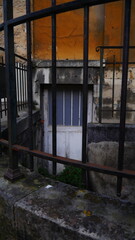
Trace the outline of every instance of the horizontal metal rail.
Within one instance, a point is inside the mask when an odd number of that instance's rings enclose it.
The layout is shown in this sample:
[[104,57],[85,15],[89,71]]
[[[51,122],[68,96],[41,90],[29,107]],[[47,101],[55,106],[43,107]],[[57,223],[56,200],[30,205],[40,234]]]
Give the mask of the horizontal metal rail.
[[[12,150],[15,151],[21,151],[29,154],[36,157],[42,158],[42,159],[51,161],[67,165],[70,165],[87,170],[93,171],[110,175],[126,178],[135,178],[135,171],[124,169],[120,171],[112,167],[100,165],[99,164],[87,163],[89,162],[85,163],[81,162],[82,161],[72,159],[59,156],[54,156],[51,154],[37,150],[30,150],[29,148],[14,144],[16,145],[12,145]],[[9,144],[7,140],[3,139],[0,139],[0,143],[5,146],[8,147]]]
[[[14,56],[21,59],[22,60],[26,61],[27,63],[27,59],[17,54],[13,54],[16,55]],[[0,50],[4,52],[5,52],[5,48],[1,47],[0,46]]]
[[[123,46],[97,46],[96,49],[97,52],[101,49],[99,48],[104,49],[123,49]],[[130,49],[135,48],[135,46],[129,46],[129,49],[132,48]]]
[[[52,16],[52,14],[58,14],[70,11],[79,9],[85,7],[86,5],[93,6],[99,5],[101,4],[105,4],[110,2],[110,0],[77,0],[79,1],[74,1],[62,4],[61,4],[47,8],[37,11],[24,15],[23,16],[8,20],[6,22],[7,25],[14,26],[24,23],[28,21],[31,21],[39,19],[45,17]],[[1,24],[0,25],[0,31],[4,30],[4,23],[3,23]],[[111,2],[117,2],[121,0],[119,0],[111,0]]]

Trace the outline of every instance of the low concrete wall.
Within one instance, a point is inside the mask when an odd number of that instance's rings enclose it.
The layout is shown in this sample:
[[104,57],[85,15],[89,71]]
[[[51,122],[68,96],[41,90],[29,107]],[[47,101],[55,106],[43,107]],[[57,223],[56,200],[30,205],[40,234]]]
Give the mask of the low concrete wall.
[[[119,124],[88,124],[88,141],[89,143],[87,148],[88,152],[88,161],[92,163],[101,165],[105,166],[109,166],[117,169],[118,165],[118,150],[119,128]],[[117,177],[99,173],[93,172],[91,171],[89,175],[90,179],[91,189],[101,194],[104,194],[114,196],[116,195],[117,181]],[[135,126],[129,124],[126,128],[126,136],[124,156],[124,166],[123,164],[124,169],[135,170],[135,163],[134,159],[135,153]],[[123,179],[122,196],[125,199],[131,201],[135,201],[135,190],[134,192],[135,180],[133,179]]]
[[[105,141],[110,141],[115,142],[119,140],[119,124],[95,124],[89,123],[88,126],[88,143],[95,142],[95,143]],[[135,125],[127,124],[129,125],[126,125],[125,137],[125,141],[132,142],[134,142],[135,140]]]
[[24,179],[20,180],[13,184],[4,179],[3,178],[3,174],[6,170],[6,158],[1,156],[0,161],[0,240],[85,240],[111,240],[115,239],[120,240],[131,240],[135,239],[135,203],[132,204],[121,200],[99,196],[86,190],[79,190],[78,188],[49,179],[43,177],[37,174],[28,174],[21,168],[25,175]]

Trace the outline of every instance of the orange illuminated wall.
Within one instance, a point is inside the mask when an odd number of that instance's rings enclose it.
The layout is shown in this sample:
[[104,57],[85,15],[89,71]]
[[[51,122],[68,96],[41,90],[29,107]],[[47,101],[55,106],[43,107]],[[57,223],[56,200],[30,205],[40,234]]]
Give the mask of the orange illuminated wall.
[[[89,36],[89,59],[94,60],[99,59],[99,53],[96,52],[96,46],[101,45],[109,45],[107,46],[116,45],[123,45],[123,20],[124,0],[121,1],[93,7],[90,8]],[[57,31],[57,59],[82,59],[83,55],[83,9],[81,9],[57,15],[57,23],[56,27]],[[33,54],[35,59],[51,59],[51,16],[43,19],[34,21],[33,26]],[[39,10],[43,8],[50,7],[51,1],[49,0],[33,0],[33,11]],[[131,44],[134,45],[135,39],[134,29],[135,27],[135,14],[134,16],[135,8],[135,1],[132,1],[131,26]],[[115,53],[117,60],[121,59],[121,51],[112,51],[112,50],[105,53],[105,59],[106,57],[109,61]],[[70,0],[57,0],[57,4],[68,2]],[[134,54],[130,52],[131,58],[133,58]]]
[[[82,59],[83,55],[83,9],[79,9],[81,10],[77,10],[57,15],[57,59]],[[49,18],[34,21],[33,27],[34,31],[34,44],[33,48],[34,58],[39,59],[51,59],[51,17],[47,17]],[[90,8],[90,25],[89,30],[90,28],[89,51],[89,59],[98,59],[98,54],[95,49],[97,45],[103,45],[103,40],[104,18],[104,6],[99,6]],[[39,10],[43,8],[49,7],[51,1],[49,0],[42,1],[34,0],[34,4],[33,9],[34,11]],[[68,2],[69,1],[63,0],[58,0],[57,4]]]
[[[111,46],[119,46],[123,45],[123,9],[124,11],[123,1],[118,1],[120,2],[110,3],[105,5],[105,16],[104,41],[104,45]],[[121,50],[114,50],[110,49],[105,51],[105,59],[112,61],[113,55],[117,56],[116,57],[116,61],[117,59],[119,61],[121,57]]]

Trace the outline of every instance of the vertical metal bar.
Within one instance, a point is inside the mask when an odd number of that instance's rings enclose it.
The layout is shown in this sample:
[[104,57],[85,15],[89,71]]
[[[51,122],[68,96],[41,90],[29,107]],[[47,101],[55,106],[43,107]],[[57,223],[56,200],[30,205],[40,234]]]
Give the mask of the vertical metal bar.
[[[1,107],[0,105],[1,113],[1,119],[2,117],[3,110],[5,112],[4,110],[6,109],[3,109],[3,105],[6,106],[3,104],[2,103],[2,99],[0,95],[0,103]],[[2,59],[2,67],[4,68],[3,56]]]
[[4,98],[4,106],[5,112],[5,116],[7,116],[7,98]]
[[21,96],[22,100],[21,105],[21,109],[23,109],[23,96],[24,98],[23,93],[23,64],[21,62],[20,68],[21,82]]
[[2,114],[3,112],[2,109],[3,111],[2,106],[2,100],[0,95],[0,118],[2,118]]
[[9,151],[9,167],[7,171],[4,176],[8,179],[12,181],[16,179],[21,177],[22,175],[19,170],[18,165],[18,160],[17,153],[15,153],[12,149],[12,144],[16,143],[17,134],[16,119],[17,106],[16,95],[16,87],[15,72],[15,68],[14,47],[14,34],[13,27],[7,25],[8,20],[13,18],[13,1],[3,0],[4,14],[4,26],[5,50],[5,54],[6,74],[7,89],[8,109],[8,131]]
[[[83,81],[82,98],[83,102],[82,117],[82,162],[85,163],[87,162],[87,154],[86,150],[87,144],[87,126],[88,100],[88,59],[89,41],[89,6],[85,6],[84,9],[84,33],[83,52]],[[89,187],[89,171],[85,170],[83,171],[82,172],[82,177],[83,183],[88,189]]]
[[20,112],[21,108],[21,95],[20,90],[21,92],[20,81],[20,74],[19,70],[20,72],[19,67],[20,66],[18,62],[17,64],[17,72],[18,86],[18,109]]
[[23,77],[23,109],[25,105],[25,74],[24,65],[22,63],[22,71],[23,75],[22,73]]
[[16,88],[17,102],[17,113],[18,111],[18,104],[19,94],[18,90],[19,92],[18,85],[18,72],[17,63],[15,63],[15,67],[16,77]]
[[[0,90],[0,113],[3,113],[2,112],[1,98],[1,88]],[[1,114],[0,115],[0,139],[2,137],[1,130],[1,118],[2,118]],[[0,157],[2,154],[2,147],[0,143]]]
[[25,66],[25,99],[26,103],[25,105],[27,108],[28,102],[27,89],[27,66]]
[[81,91],[79,91],[79,113],[78,126],[81,126],[81,120],[80,122],[81,118],[80,119],[81,111]]
[[24,106],[24,85],[23,72],[23,64],[21,64],[21,69],[22,83],[22,90],[21,88],[22,94],[22,110]]
[[22,81],[21,68],[21,63],[19,63],[19,75],[20,89],[20,110],[22,110]]
[[[53,155],[56,156],[57,154],[57,136],[56,132],[57,128],[56,121],[56,90],[57,92],[56,85],[56,16],[54,13],[52,16],[52,149]],[[57,171],[57,167],[56,162],[53,162],[53,174],[56,175]],[[56,0],[52,0],[52,6],[55,6],[56,4]]]
[[21,111],[23,108],[23,72],[22,74],[23,70],[22,67],[22,63],[20,63],[20,72],[21,86]]
[[26,107],[26,73],[25,64],[24,67],[24,107]]
[[63,91],[63,125],[65,125],[65,110],[66,112],[65,105],[65,91]]
[[104,74],[103,63],[104,49],[102,48],[100,48],[100,79],[99,94],[99,123],[102,123],[102,102],[103,92],[103,88]]
[[[33,127],[32,110],[33,99],[32,88],[32,71],[31,54],[31,43],[32,45],[31,36],[31,22],[28,21],[26,24],[27,34],[27,82],[28,100],[28,110],[29,128],[29,148],[32,149],[33,149]],[[31,10],[30,1],[31,0],[26,0],[26,13],[29,14]],[[32,172],[34,167],[33,160],[33,156],[30,156],[30,168]]]
[[88,97],[88,52],[89,34],[89,8],[90,7],[86,6],[84,8],[84,43],[83,52],[84,50],[83,57],[83,110],[82,112],[83,116],[82,120],[83,119],[82,136],[82,162],[85,163],[87,162],[86,151],[87,132],[87,115]]
[[[6,117],[7,113],[7,110],[6,99],[4,96],[4,101],[3,106],[4,104],[3,108],[5,109],[3,109]],[[5,67],[4,60],[2,56],[2,65],[4,69]]]
[[115,63],[116,65],[115,54],[113,57],[113,77],[112,90],[112,118],[114,115],[114,98],[115,84],[115,66],[116,68]]
[[25,107],[25,88],[26,90],[25,83],[25,65],[23,65],[23,78],[24,90],[23,89],[24,93],[24,109]]
[[26,74],[27,76],[26,66],[24,64],[24,89],[25,87],[24,92],[25,97],[24,95],[24,97],[25,101],[24,99],[25,103],[25,107],[26,107],[27,97],[27,79],[25,78],[27,78]]
[[[119,142],[118,161],[118,170],[122,170],[123,169],[124,153],[125,132],[125,126],[126,112],[126,108],[127,90],[127,86],[128,68],[129,50],[130,29],[130,25],[131,7],[131,0],[126,0],[125,3],[125,13],[124,20],[125,18],[124,27],[124,32],[123,51],[123,55],[122,74],[122,81],[121,96],[121,100],[120,119]],[[122,178],[120,177],[118,177],[117,186],[117,195],[120,196],[121,194],[122,182]]]
[[71,91],[71,126],[73,126],[73,99],[74,91]]
[[4,111],[6,117],[6,98],[4,98]]

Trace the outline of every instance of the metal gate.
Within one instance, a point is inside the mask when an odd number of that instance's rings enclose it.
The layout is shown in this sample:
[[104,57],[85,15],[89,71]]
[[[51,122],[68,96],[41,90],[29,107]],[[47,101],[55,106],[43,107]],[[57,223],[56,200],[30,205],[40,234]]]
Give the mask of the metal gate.
[[[4,31],[5,39],[5,50],[6,72],[8,107],[8,125],[9,137],[8,142],[4,140],[0,140],[1,144],[6,144],[9,148],[9,168],[5,175],[5,177],[12,181],[22,176],[18,167],[18,160],[17,155],[18,151],[24,151],[31,155],[31,170],[33,167],[33,155],[53,162],[53,173],[56,174],[56,168],[57,162],[64,164],[73,165],[84,169],[86,180],[88,171],[94,171],[106,174],[117,176],[117,194],[121,195],[122,181],[122,177],[135,178],[135,171],[123,170],[124,153],[125,129],[126,102],[127,88],[128,58],[129,52],[130,13],[131,15],[131,0],[125,0],[124,25],[124,36],[122,50],[123,48],[123,59],[122,64],[123,68],[122,79],[121,102],[119,137],[119,147],[118,168],[114,169],[109,167],[88,163],[86,151],[87,139],[86,141],[87,126],[88,82],[88,54],[89,22],[89,8],[93,6],[119,1],[120,0],[81,0],[68,2],[64,4],[56,5],[56,1],[52,0],[52,5],[51,7],[34,12],[30,12],[30,0],[26,0],[26,15],[17,18],[13,18],[13,1],[3,0],[4,12],[4,23],[0,24],[0,31]],[[57,156],[57,136],[56,125],[57,127],[56,118],[56,93],[57,89],[56,76],[56,15],[62,13],[77,9],[84,8],[84,27],[83,56],[83,83],[82,90],[83,94],[82,129],[82,161]],[[31,21],[51,16],[52,20],[52,103],[53,101],[52,108],[52,154],[49,154],[33,149],[32,112],[32,73],[31,50]],[[28,80],[28,96],[29,118],[29,148],[17,145],[16,138],[17,133],[16,126],[16,105],[17,103],[15,73],[14,44],[14,35],[13,31],[14,27],[22,23],[26,23],[27,35],[27,58],[28,70],[27,74]]]

